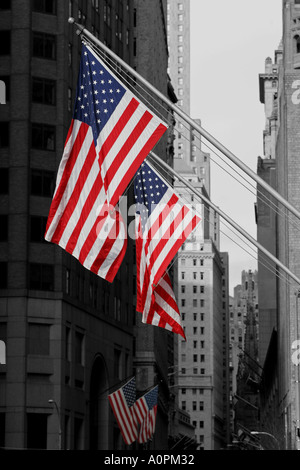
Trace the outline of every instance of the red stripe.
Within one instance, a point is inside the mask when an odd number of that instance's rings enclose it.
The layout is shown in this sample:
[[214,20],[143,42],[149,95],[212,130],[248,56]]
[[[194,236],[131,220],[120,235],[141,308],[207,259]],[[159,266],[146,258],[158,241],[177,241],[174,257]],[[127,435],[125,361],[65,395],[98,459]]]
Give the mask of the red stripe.
[[98,196],[102,189],[103,184],[100,172],[99,172],[94,183],[92,188],[85,202],[83,207],[78,221],[70,237],[65,249],[72,254],[76,246],[81,231],[87,219],[88,218]]
[[118,186],[115,190],[113,195],[111,197],[111,203],[114,205],[118,203],[119,198],[123,193],[128,185],[128,183],[133,177],[142,163],[158,141],[164,133],[166,131],[167,127],[162,124],[160,124],[145,144],[130,166],[125,175],[121,180]]
[[127,237],[124,241],[124,244],[122,249],[120,253],[113,263],[109,269],[105,278],[108,282],[113,282],[115,276],[118,271],[119,268],[125,255],[125,254],[127,247]]
[[[82,195],[82,190],[85,184],[88,177],[96,156],[96,150],[93,141],[82,167],[73,191],[71,196],[57,225],[54,233],[52,239],[53,243],[59,243],[62,235],[76,207],[79,200]],[[83,227],[85,220],[81,217],[79,219]]]
[[[82,123],[78,131],[76,138],[72,147],[61,179],[58,188],[57,188],[53,199],[51,205],[47,222],[46,230],[46,234],[50,226],[59,206],[70,177],[72,173],[75,164],[89,128],[87,124]],[[72,132],[74,124],[74,119],[71,124]],[[71,135],[68,137],[71,138]]]
[[[101,168],[105,158],[129,121],[138,107],[140,103],[133,97],[130,102],[112,130],[110,134],[105,141],[101,146],[101,149],[99,153],[99,164]],[[107,178],[105,178],[104,181],[106,192],[108,187]]]
[[[114,403],[109,395],[109,399],[117,421],[122,434],[124,441],[129,445],[135,440],[136,434],[136,430],[133,423],[132,416],[129,410],[126,402],[122,392],[119,390],[113,394],[115,402]],[[119,413],[119,418],[116,412],[117,409]]]
[[[99,270],[105,259],[106,259],[110,252],[116,240],[120,233],[120,223],[123,223],[122,219],[120,222],[120,215],[119,211],[116,210],[116,215],[115,222],[111,228],[110,233],[108,234],[105,242],[101,249],[101,258],[97,257],[94,262],[90,269],[93,272],[98,273]],[[123,252],[124,250],[124,246],[122,251]],[[95,239],[96,241],[96,236]]]
[[[122,164],[124,160],[126,160],[128,154],[153,117],[148,111],[146,111],[130,134],[118,153],[115,155],[114,159],[109,167],[106,171],[105,178],[105,184],[108,189],[109,184],[112,180],[115,174]],[[129,179],[127,176],[126,179],[127,184],[129,183]],[[139,168],[140,164],[136,167]]]
[[156,294],[160,296],[163,300],[165,302],[175,311],[179,314],[179,310],[177,304],[175,300],[161,285],[162,284],[158,284],[155,289]]

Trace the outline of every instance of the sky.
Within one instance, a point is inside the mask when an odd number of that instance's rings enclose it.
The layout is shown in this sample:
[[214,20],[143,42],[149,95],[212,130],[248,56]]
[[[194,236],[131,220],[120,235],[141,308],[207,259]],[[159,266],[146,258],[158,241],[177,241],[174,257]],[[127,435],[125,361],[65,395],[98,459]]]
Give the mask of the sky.
[[[264,105],[259,101],[259,74],[264,72],[266,57],[274,58],[274,52],[278,48],[282,35],[282,0],[227,0],[190,0],[191,11],[191,117],[201,119],[201,126],[221,143],[252,170],[256,172],[258,155],[263,157],[263,132],[265,125]],[[211,201],[256,240],[256,230],[254,204],[257,198],[212,161],[211,166]],[[233,288],[241,282],[241,274],[242,270],[257,269],[257,248],[246,239],[246,244],[221,224],[221,251],[229,252],[230,295],[233,295]],[[251,179],[226,157],[221,157],[251,183],[253,189],[237,175],[234,175],[255,193],[256,182]],[[211,157],[232,173],[234,172],[203,144],[202,150],[210,153]],[[245,249],[239,248],[226,234],[242,245]],[[215,151],[213,145],[207,144]]]

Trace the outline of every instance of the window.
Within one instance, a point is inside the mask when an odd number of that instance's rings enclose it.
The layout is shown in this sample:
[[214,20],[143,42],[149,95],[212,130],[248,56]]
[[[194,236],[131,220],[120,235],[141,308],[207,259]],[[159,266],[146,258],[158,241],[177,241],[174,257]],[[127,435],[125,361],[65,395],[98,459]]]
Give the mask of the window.
[[193,341],[193,348],[196,349],[197,347],[197,341]]
[[47,414],[33,413],[27,413],[27,448],[32,449],[47,449],[47,420],[48,416]]
[[31,144],[33,149],[46,150],[51,151],[55,151],[56,142],[56,138],[55,127],[44,124],[40,124],[34,123],[32,126],[32,137]]
[[200,330],[200,334],[203,335],[204,335],[204,330],[205,332],[204,327],[201,327]]
[[30,219],[30,241],[33,242],[43,243],[45,240],[44,241],[44,236],[46,229],[47,218],[46,217],[38,216],[31,216]]
[[[0,80],[2,83],[3,81],[2,86],[4,90],[5,91],[1,91],[0,102],[4,102],[2,103],[4,104],[10,101],[10,76],[6,75],[2,75],[4,76],[0,76]],[[2,121],[1,124],[1,128],[3,124],[3,122]],[[1,95],[4,93],[4,96]],[[5,100],[2,99],[5,98]],[[4,82],[4,86],[3,84]],[[0,144],[1,146],[1,142]]]
[[49,355],[50,347],[50,325],[44,324],[38,324],[30,323],[28,326],[28,350],[29,354],[36,355]]
[[0,217],[0,242],[4,242],[8,241],[8,215],[6,214],[1,214]]
[[6,55],[10,55],[11,45],[11,34],[9,30],[2,30],[4,31],[0,31],[0,56]]
[[295,38],[296,49],[296,53],[299,54],[300,52],[300,37],[298,34]]
[[204,411],[204,403],[205,402],[201,401],[199,403],[199,409],[200,411]]
[[182,285],[181,288],[181,293],[185,293],[185,285]]
[[42,170],[31,170],[31,195],[38,196],[48,197],[52,197],[54,189],[54,173]]
[[200,286],[200,293],[204,293],[204,286]]
[[41,78],[35,78],[35,76],[32,80],[32,98],[33,102],[38,103],[49,105],[56,105],[56,83],[54,80],[50,80]]
[[75,334],[75,363],[83,366],[84,364],[84,333],[79,331],[76,331]]
[[55,60],[56,58],[56,36],[38,32],[33,32],[33,56],[43,58]]
[[201,375],[205,375],[205,370],[206,369],[202,368],[200,370]]
[[9,146],[9,122],[5,122],[3,120],[0,124],[0,148],[4,148]]
[[[7,330],[6,323],[0,323],[0,364],[6,364],[6,348],[7,334]],[[0,427],[1,429],[1,425],[0,423]],[[0,433],[1,435],[1,431],[0,429]]]
[[197,299],[193,299],[193,307],[197,307]]
[[185,278],[185,272],[182,272],[181,275],[181,279],[184,280]]
[[192,407],[193,411],[196,411],[197,409],[197,402],[195,401],[192,402]]
[[295,5],[300,5],[300,0],[295,0]]
[[184,307],[185,307],[185,299],[181,299],[181,306]]
[[196,294],[197,292],[197,286],[193,286],[193,293]]
[[205,362],[205,355],[201,355],[200,358],[200,362],[203,362],[201,363]]
[[7,288],[8,280],[8,263],[6,262],[0,262],[0,289],[5,289]]
[[43,13],[56,15],[56,0],[33,0],[33,11]]
[[199,423],[199,427],[202,428],[204,428],[204,421],[200,421]]
[[0,6],[0,10],[10,10],[11,8],[11,0],[1,0]]
[[197,313],[195,312],[194,311],[193,316],[194,321],[197,321]]
[[31,263],[29,267],[29,288],[35,290],[39,290],[54,291],[54,266],[46,264]]
[[197,272],[193,272],[193,279],[196,280],[197,278]]
[[197,354],[194,354],[193,357],[193,362],[198,362],[198,358]]
[[185,412],[186,408],[186,401],[182,401],[181,406],[182,410],[184,410]]

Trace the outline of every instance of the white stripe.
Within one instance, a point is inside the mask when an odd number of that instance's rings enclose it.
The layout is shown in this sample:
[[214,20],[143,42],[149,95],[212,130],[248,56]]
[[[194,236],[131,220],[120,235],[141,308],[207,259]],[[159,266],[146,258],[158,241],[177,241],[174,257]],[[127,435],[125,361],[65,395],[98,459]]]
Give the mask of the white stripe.
[[[69,239],[72,234],[75,227],[82,216],[82,211],[86,201],[92,188],[99,173],[99,166],[98,159],[96,158],[91,168],[87,178],[83,187],[82,188],[80,196],[72,214],[69,219],[61,238],[64,240],[64,244],[60,244],[64,249],[67,244]],[[90,226],[91,228],[97,217],[96,212],[97,205],[99,205],[99,197],[97,197],[96,202],[90,212],[88,217],[90,221]],[[101,197],[104,198],[104,191],[101,191]],[[101,190],[100,186],[98,190]]]
[[[116,395],[114,394],[110,396],[112,401],[113,401],[114,409],[115,414],[118,420],[118,422],[120,422],[123,424],[122,429],[123,433],[128,441],[130,441],[134,440],[134,438],[131,431],[131,427],[129,425],[126,427],[129,427],[129,435],[125,427],[125,423],[128,423],[126,418],[125,418],[123,414],[120,414],[117,404],[118,402],[119,404],[119,408],[121,408],[122,410],[123,406],[121,402],[120,404],[120,400],[116,399]],[[126,399],[124,398],[123,398],[124,400]]]
[[[73,169],[71,174],[66,185],[65,190],[62,197],[59,205],[54,216],[51,224],[47,232],[46,240],[51,241],[52,238],[60,219],[67,204],[73,192],[83,165],[93,141],[93,137],[91,129],[89,128]],[[64,154],[64,157],[69,158],[69,154],[67,155]]]
[[97,218],[106,200],[105,191],[102,185],[100,193],[95,201],[94,205],[87,218],[81,230],[78,238],[77,243],[74,249],[73,255],[78,258],[81,250],[90,233],[91,230],[94,225]]
[[[117,170],[109,184],[108,193],[109,199],[112,198],[122,179],[129,169],[134,161],[136,157],[147,142],[156,129],[159,123],[159,121],[155,119],[152,119],[141,134],[125,157],[120,163]],[[124,137],[128,138],[128,136],[131,132],[131,126],[129,127],[130,123],[131,125],[132,118],[120,136],[116,144],[118,150],[119,144],[119,140],[123,146]],[[137,121],[143,116],[138,116],[140,107],[134,114],[135,126]],[[111,152],[114,152],[113,158],[118,152],[114,145]],[[112,161],[114,161],[114,157]]]

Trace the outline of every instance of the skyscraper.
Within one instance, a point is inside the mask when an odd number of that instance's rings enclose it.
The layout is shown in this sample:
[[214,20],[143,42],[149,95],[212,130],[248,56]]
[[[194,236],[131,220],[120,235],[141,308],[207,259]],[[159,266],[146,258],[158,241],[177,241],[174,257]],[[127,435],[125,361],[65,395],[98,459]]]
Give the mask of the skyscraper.
[[[76,34],[76,26],[68,24],[68,17],[72,16],[128,63],[135,65],[134,30],[135,13],[133,0],[73,0],[60,2],[56,0],[34,0],[30,2],[17,0],[1,2],[0,45],[1,64],[0,79],[6,83],[7,104],[0,107],[0,225],[1,229],[0,250],[0,446],[19,448],[68,449],[124,449],[119,429],[109,406],[107,395],[135,373],[133,361],[135,352],[134,251],[134,245],[129,237],[125,259],[113,283],[109,284],[81,266],[78,261],[59,247],[44,241],[45,226],[54,189],[57,169],[61,159],[65,140],[72,116],[81,48],[81,37]],[[156,24],[156,39],[165,51],[156,67],[155,60],[152,70],[166,86],[163,91],[167,93],[167,75],[165,24],[165,14],[159,2],[154,7],[148,3],[148,9],[160,19]],[[167,350],[162,332],[148,347],[154,357],[154,348],[162,352],[162,363],[154,358],[153,375],[143,381],[142,373],[138,378],[143,387],[154,377],[160,367],[162,376],[166,376],[172,344]],[[158,412],[156,448],[165,448],[168,437],[168,390],[162,395],[166,400],[159,401]],[[140,20],[145,21],[146,7],[139,2],[136,6]],[[162,157],[166,159],[166,140],[160,146]]]
[[[217,449],[226,445],[229,425],[229,417],[228,326],[228,259],[226,254],[220,254],[220,232],[218,215],[213,211],[181,183],[176,181],[175,186],[178,192],[188,203],[196,208],[200,206],[203,223],[203,235],[196,233],[186,242],[179,252],[176,270],[178,303],[182,316],[187,338],[186,342],[180,339],[178,345],[178,363],[179,405],[191,415],[191,420],[195,427],[195,434],[199,449]],[[186,114],[190,115],[190,0],[176,1],[168,1],[169,74],[178,100],[177,104]],[[203,151],[200,133],[175,114],[174,168],[208,199],[210,198],[210,161],[209,154]],[[194,122],[200,124],[199,119]]]

